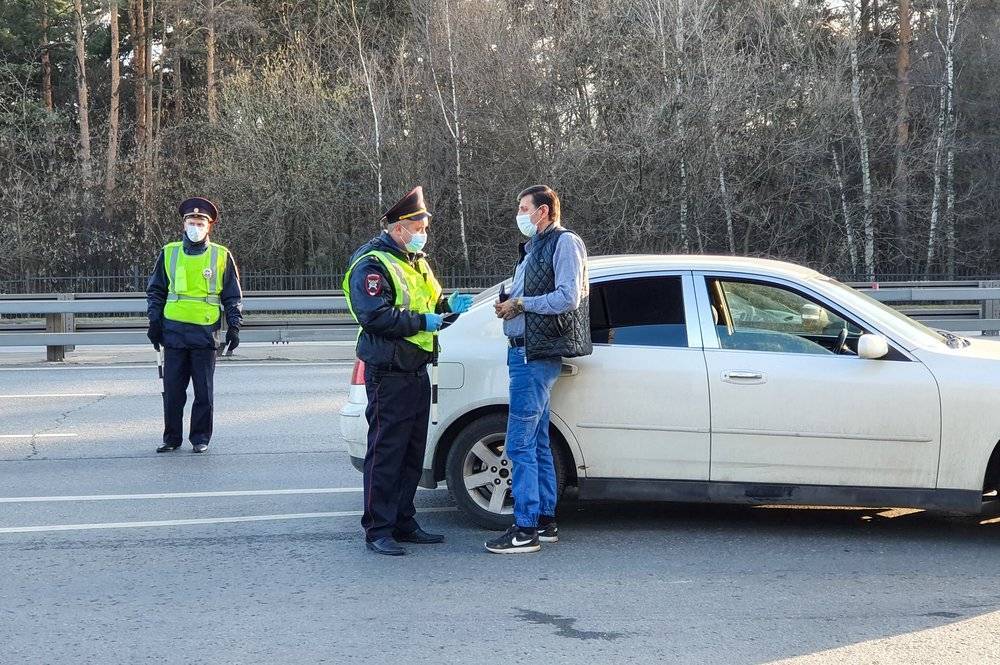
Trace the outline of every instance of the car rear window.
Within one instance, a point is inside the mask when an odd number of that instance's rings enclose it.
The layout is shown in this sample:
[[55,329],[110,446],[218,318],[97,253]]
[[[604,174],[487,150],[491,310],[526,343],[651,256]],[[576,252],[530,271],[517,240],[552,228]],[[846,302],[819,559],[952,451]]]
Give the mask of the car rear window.
[[590,306],[592,341],[597,344],[672,347],[686,347],[688,343],[685,322],[681,276],[658,276],[616,280],[592,284]]

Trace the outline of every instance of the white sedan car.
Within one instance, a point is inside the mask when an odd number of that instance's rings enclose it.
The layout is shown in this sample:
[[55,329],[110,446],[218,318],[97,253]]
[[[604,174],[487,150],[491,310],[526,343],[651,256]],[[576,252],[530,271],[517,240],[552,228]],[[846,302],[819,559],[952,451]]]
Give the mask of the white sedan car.
[[[912,507],[978,514],[995,503],[1000,469],[1000,344],[934,331],[859,292],[807,268],[783,262],[743,258],[698,256],[617,256],[590,259],[592,355],[565,361],[551,400],[552,447],[560,487],[575,486],[581,499]],[[430,428],[421,486],[432,489],[445,480],[459,506],[484,527],[507,527],[512,519],[510,463],[503,452],[508,405],[507,342],[492,309],[499,285],[479,295],[473,308],[441,335],[439,422]],[[360,469],[366,450],[365,394],[360,366],[339,419],[353,464]]]

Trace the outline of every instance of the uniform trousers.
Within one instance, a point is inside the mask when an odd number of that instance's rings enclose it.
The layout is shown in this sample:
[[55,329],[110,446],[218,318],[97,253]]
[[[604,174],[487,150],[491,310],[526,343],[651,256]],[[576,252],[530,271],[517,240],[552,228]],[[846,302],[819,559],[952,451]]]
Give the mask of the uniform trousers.
[[364,465],[364,511],[362,523],[368,542],[399,533],[410,533],[419,528],[415,515],[414,497],[422,471],[427,436],[430,405],[430,385],[426,368],[413,372],[390,372],[366,367],[365,380],[368,402],[366,416],[369,427]]
[[186,401],[188,383],[193,384],[194,393],[189,434],[191,444],[209,444],[213,430],[214,374],[216,362],[216,350],[211,348],[176,348],[164,347],[164,416],[165,426],[162,443],[170,445],[180,445],[183,440],[183,414]]

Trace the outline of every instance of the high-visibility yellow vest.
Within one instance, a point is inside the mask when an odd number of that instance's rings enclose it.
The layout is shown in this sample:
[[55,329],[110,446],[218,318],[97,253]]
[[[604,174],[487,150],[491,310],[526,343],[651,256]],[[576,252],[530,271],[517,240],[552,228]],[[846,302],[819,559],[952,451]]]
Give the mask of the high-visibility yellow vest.
[[174,242],[164,246],[164,263],[168,279],[168,294],[164,312],[165,318],[174,321],[202,325],[213,325],[220,320],[223,274],[227,264],[228,250],[223,246],[209,242],[204,253],[197,255],[184,254],[182,242]]
[[[357,322],[350,296],[350,279],[353,271],[360,261],[370,256],[377,258],[384,267],[392,282],[395,297],[394,306],[399,309],[412,311],[421,314],[434,312],[443,290],[432,272],[426,260],[422,258],[418,259],[416,266],[400,259],[387,252],[373,250],[361,256],[349,268],[342,285],[350,312]],[[405,339],[428,352],[433,352],[435,333],[421,331]]]

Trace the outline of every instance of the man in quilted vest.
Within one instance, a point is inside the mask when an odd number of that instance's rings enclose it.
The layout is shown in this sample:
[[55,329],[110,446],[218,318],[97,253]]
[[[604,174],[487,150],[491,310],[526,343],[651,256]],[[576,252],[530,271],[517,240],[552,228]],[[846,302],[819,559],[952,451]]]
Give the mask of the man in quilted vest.
[[165,425],[162,443],[157,453],[176,451],[183,442],[183,414],[188,383],[193,384],[195,399],[192,407],[189,437],[195,453],[205,453],[211,440],[213,428],[213,386],[215,365],[223,313],[227,324],[226,342],[230,354],[239,344],[239,332],[242,321],[242,294],[237,267],[228,249],[209,240],[209,234],[219,218],[218,208],[206,198],[194,197],[183,201],[179,207],[184,235],[181,241],[168,243],[159,255],[146,287],[149,325],[147,334],[158,353],[163,346],[164,419]]
[[516,268],[510,293],[504,295],[495,303],[496,315],[504,321],[503,328],[508,340],[509,399],[510,407],[504,452],[513,464],[512,490],[515,522],[505,534],[484,544],[487,550],[496,553],[522,553],[539,551],[541,542],[557,543],[556,507],[559,487],[550,447],[549,424],[550,393],[561,371],[562,359],[588,355],[592,352],[589,315],[589,293],[586,246],[579,236],[561,226],[559,196],[545,184],[525,189],[518,197],[517,226],[529,240],[520,249],[521,259]]

